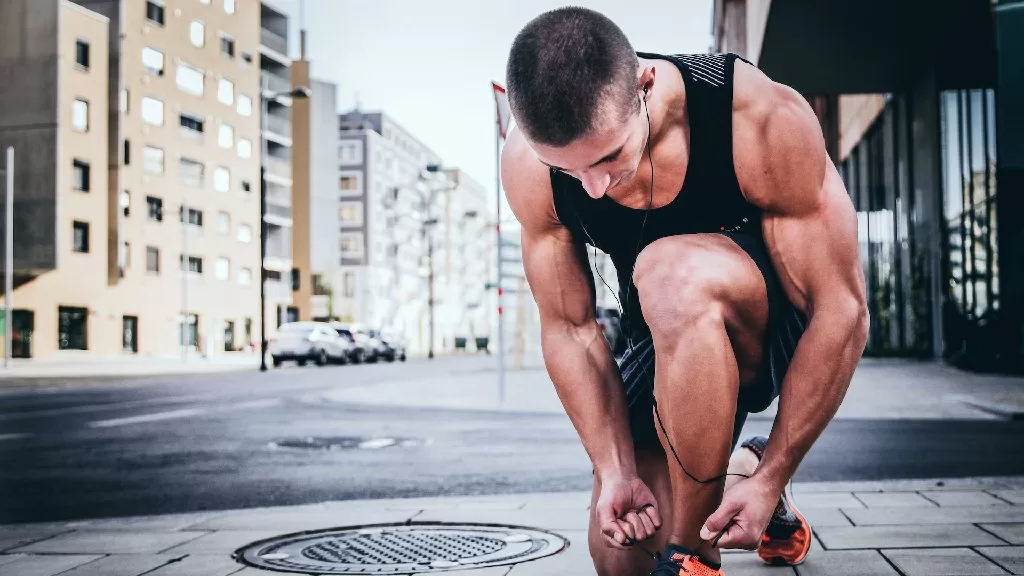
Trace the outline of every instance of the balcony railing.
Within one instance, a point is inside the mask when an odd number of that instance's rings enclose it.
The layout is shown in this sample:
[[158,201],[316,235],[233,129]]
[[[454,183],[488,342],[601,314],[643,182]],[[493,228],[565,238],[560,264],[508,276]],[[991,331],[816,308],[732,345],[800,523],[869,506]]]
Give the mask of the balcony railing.
[[289,92],[292,88],[289,79],[263,71],[261,74],[261,82],[264,89],[273,92]]
[[287,138],[291,138],[291,123],[290,119],[268,114],[265,120],[266,123],[265,128],[269,131]]
[[269,48],[278,52],[283,55],[287,55],[288,51],[286,39],[276,33],[264,28],[261,28],[260,33],[260,38],[261,44]]
[[268,156],[266,159],[266,165],[267,173],[290,180],[292,179],[292,171],[291,162]]
[[290,188],[271,183],[268,183],[266,197],[267,202],[285,206],[291,206],[291,190]]
[[290,206],[283,206],[275,204],[267,203],[266,208],[266,214],[272,216],[290,219],[292,218],[292,210]]

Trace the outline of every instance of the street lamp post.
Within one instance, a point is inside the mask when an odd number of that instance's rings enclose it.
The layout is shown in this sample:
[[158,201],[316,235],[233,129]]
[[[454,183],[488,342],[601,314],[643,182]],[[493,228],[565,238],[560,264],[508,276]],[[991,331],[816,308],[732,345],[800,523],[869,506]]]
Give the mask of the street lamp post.
[[311,90],[304,86],[297,87],[289,91],[266,94],[265,91],[267,82],[264,76],[263,89],[260,93],[260,111],[259,122],[261,147],[260,162],[260,292],[260,365],[259,370],[263,372],[267,371],[266,356],[267,350],[266,327],[266,299],[265,288],[266,270],[265,265],[267,228],[265,219],[266,213],[266,197],[267,185],[266,178],[268,147],[265,135],[266,117],[268,113],[268,102],[283,96],[299,99],[305,99],[311,97]]

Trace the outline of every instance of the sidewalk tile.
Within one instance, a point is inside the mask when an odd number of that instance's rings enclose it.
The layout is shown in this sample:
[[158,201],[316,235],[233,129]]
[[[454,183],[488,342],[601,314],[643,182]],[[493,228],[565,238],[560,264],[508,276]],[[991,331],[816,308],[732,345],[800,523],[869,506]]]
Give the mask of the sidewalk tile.
[[893,508],[843,509],[856,526],[883,525],[959,524],[990,523],[1024,522],[1024,506],[986,506],[981,507],[917,508]]
[[964,524],[954,525],[884,526],[825,527],[816,529],[816,533],[825,547],[829,550],[895,548],[914,548],[933,547],[938,544],[949,546],[999,545],[1004,543],[976,526]]
[[802,493],[796,492],[793,497],[794,504],[802,511],[815,508],[864,508],[864,505],[849,492],[834,492]]
[[130,555],[112,555],[78,567],[67,572],[61,573],[61,576],[138,576],[149,572],[157,568],[168,564],[182,555],[170,555],[132,554]]
[[802,565],[796,567],[796,571],[799,576],[885,576],[898,574],[878,551],[868,550],[824,551],[819,549],[811,552]]
[[72,530],[53,525],[41,526],[36,526],[28,525],[24,526],[16,525],[9,525],[7,526],[0,526],[0,552],[26,545],[53,537],[57,535],[67,533]]
[[199,513],[197,514],[171,514],[165,515],[94,519],[68,522],[64,524],[70,529],[83,530],[105,530],[160,531],[172,531],[185,530],[195,524],[215,518],[219,513]]
[[270,572],[253,568],[244,568],[243,570],[231,574],[230,576],[267,576],[271,574],[275,576],[310,576],[305,573],[275,572]]
[[489,523],[542,528],[550,530],[587,530],[589,523],[589,513],[585,510],[581,510],[557,508],[547,509],[534,508],[518,510],[488,510],[484,509],[470,510],[453,509],[449,510],[427,510],[412,519],[417,522]]
[[1017,505],[1024,505],[1024,490],[993,490],[992,493],[1002,499]]
[[1024,547],[981,547],[976,550],[1001,566],[1012,574],[1017,575],[1024,575]]
[[72,532],[16,549],[13,551],[32,553],[134,554],[157,553],[174,546],[202,536],[206,532],[137,532],[115,531],[92,531],[88,532]]
[[882,550],[882,553],[892,561],[895,566],[907,576],[970,576],[1001,575],[1006,574],[1000,567],[986,558],[967,548],[942,548],[923,550]]
[[814,508],[806,510],[802,509],[800,511],[813,528],[828,526],[850,526],[852,525],[848,518],[838,509],[832,508]]
[[225,514],[212,519],[190,526],[190,530],[231,530],[246,531],[257,530],[274,531],[282,533],[372,524],[395,523],[405,522],[420,512],[418,509],[406,511],[365,508],[350,508],[339,507],[331,509],[322,509],[315,511],[298,511],[287,508],[276,510],[242,510]]
[[182,555],[187,554],[229,554],[237,549],[254,542],[281,536],[282,532],[274,531],[220,531],[210,533],[172,548],[166,549],[165,553]]
[[982,528],[990,532],[1012,544],[1017,545],[1024,545],[1024,523],[1009,523],[1005,524],[979,524]]
[[71,569],[97,560],[103,557],[96,555],[16,555],[13,560],[0,564],[3,568],[3,573],[18,576],[53,576]]
[[[190,555],[176,562],[171,563],[148,574],[145,576],[229,576],[241,570],[243,565],[235,561],[222,550],[219,554]],[[264,573],[269,575],[274,573]]]
[[785,568],[773,567],[765,565],[756,554],[742,550],[740,553],[723,554],[723,572],[729,576],[796,576],[793,568]]
[[935,503],[914,492],[859,492],[854,495],[870,508],[924,507],[928,508],[935,507]]
[[975,506],[1007,506],[1008,504],[1002,500],[982,491],[925,491],[920,494],[942,507]]

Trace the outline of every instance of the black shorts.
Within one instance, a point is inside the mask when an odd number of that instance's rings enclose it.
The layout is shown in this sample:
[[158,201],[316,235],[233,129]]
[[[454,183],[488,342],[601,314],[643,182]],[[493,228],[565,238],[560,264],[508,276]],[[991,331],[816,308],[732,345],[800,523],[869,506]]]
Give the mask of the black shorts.
[[[740,386],[733,440],[734,447],[748,414],[765,411],[779,394],[783,380],[799,340],[806,327],[807,317],[789,301],[783,290],[764,243],[760,237],[741,233],[723,232],[751,257],[761,272],[767,288],[769,316],[764,338],[764,357],[755,381]],[[653,413],[654,395],[654,350],[652,338],[648,337],[630,345],[619,362],[619,368],[625,388],[634,443],[640,446],[659,442]]]

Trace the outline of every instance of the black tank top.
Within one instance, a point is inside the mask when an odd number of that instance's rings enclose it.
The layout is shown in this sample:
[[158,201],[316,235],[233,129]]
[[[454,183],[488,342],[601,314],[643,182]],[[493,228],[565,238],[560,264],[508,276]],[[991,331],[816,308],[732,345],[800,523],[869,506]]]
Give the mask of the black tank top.
[[[609,255],[617,271],[620,299],[626,318],[623,325],[635,339],[649,333],[640,311],[636,288],[632,284],[632,273],[638,251],[654,241],[667,236],[728,231],[750,234],[762,241],[760,209],[746,201],[740,189],[733,164],[732,120],[733,72],[737,54],[664,55],[638,52],[640,58],[669,60],[678,67],[685,83],[690,152],[683,186],[675,198],[663,207],[650,210],[645,226],[643,222],[645,210],[626,207],[606,196],[594,200],[584,190],[580,181],[564,173],[552,169],[551,176],[556,216],[571,232],[576,241],[594,246]],[[643,224],[643,238],[638,237]]]

